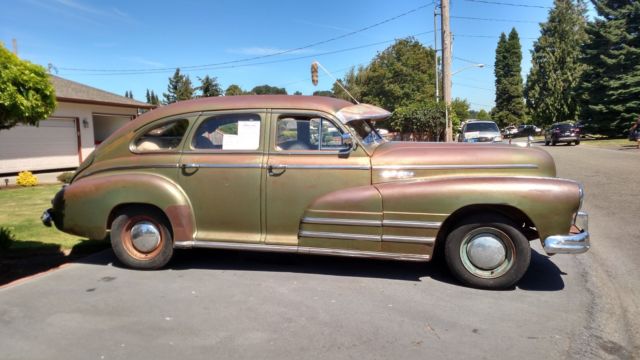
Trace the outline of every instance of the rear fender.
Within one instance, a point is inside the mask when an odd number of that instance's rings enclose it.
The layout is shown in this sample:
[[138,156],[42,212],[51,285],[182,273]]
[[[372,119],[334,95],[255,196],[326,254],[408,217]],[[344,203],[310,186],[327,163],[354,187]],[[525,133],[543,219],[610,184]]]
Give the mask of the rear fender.
[[173,233],[174,241],[191,241],[194,233],[194,220],[191,206],[186,195],[178,185],[167,177],[143,172],[130,172],[125,174],[96,175],[79,179],[63,189],[63,196],[57,196],[54,205],[54,211],[56,215],[56,225],[62,230],[69,233],[94,239],[101,239],[105,237],[108,227],[108,223],[114,209],[127,204],[138,204],[154,206],[162,210],[169,220]]

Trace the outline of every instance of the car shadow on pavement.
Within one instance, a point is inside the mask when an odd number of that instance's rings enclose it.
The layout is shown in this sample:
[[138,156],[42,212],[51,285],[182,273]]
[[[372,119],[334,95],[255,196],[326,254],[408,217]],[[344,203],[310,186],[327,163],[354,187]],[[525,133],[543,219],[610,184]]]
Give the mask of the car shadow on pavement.
[[533,291],[558,291],[564,289],[564,282],[561,275],[567,275],[561,270],[551,261],[549,256],[537,252],[536,250],[532,249],[531,252],[531,261],[528,270],[518,284],[517,287],[522,290]]
[[[429,263],[415,262],[389,261],[370,259],[297,254],[276,253],[205,249],[177,250],[167,268],[179,271],[195,269],[210,270],[226,270],[272,272],[303,273],[345,277],[361,277],[408,281],[420,281],[427,277],[443,283],[460,286],[459,282],[449,273],[444,259],[436,258]],[[565,287],[561,275],[565,275],[548,257],[532,249],[531,265],[517,286],[519,290],[534,291],[559,291]],[[117,260],[112,252],[99,256],[92,256],[76,261],[82,263],[90,263],[98,265],[106,265],[110,263],[119,268],[125,268]]]

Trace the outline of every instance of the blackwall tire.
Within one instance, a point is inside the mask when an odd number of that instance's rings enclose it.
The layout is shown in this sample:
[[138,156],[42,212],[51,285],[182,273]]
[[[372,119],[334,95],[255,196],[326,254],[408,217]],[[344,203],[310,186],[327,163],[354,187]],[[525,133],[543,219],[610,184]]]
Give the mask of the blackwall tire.
[[[526,272],[530,264],[531,252],[529,242],[511,221],[499,215],[485,215],[472,217],[461,222],[447,236],[445,246],[445,258],[448,266],[453,275],[464,284],[471,287],[495,290],[513,288]],[[504,254],[499,251],[502,246]]]
[[173,241],[164,216],[157,210],[145,208],[132,207],[122,211],[115,218],[111,226],[110,237],[112,248],[118,260],[128,267],[136,269],[149,270],[162,268],[169,262],[173,254]]

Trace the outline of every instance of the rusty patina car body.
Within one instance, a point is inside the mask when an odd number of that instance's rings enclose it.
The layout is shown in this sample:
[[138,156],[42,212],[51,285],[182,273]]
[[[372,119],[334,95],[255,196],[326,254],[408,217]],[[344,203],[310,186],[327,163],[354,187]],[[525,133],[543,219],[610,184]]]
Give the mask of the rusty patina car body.
[[374,106],[321,97],[289,96],[238,96],[192,100],[165,106],[142,115],[113,134],[79,167],[72,182],[58,193],[42,219],[65,232],[100,240],[109,234],[116,254],[127,265],[139,268],[157,268],[167,264],[174,248],[214,248],[307,253],[421,261],[429,261],[440,247],[455,275],[468,285],[491,288],[513,286],[529,265],[529,240],[540,239],[547,253],[580,253],[590,248],[586,214],[580,211],[583,194],[582,186],[574,181],[557,178],[553,159],[544,150],[503,145],[479,146],[474,144],[386,142],[372,130],[371,122],[388,118],[391,113]]

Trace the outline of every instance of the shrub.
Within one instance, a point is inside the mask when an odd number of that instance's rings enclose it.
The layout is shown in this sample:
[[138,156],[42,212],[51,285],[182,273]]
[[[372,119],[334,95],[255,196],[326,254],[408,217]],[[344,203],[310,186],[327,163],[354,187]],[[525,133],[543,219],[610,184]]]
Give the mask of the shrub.
[[9,229],[4,227],[0,227],[0,250],[5,250],[9,248],[15,239],[14,240],[14,235]]
[[57,176],[57,180],[63,183],[68,184],[70,183],[72,179],[75,174],[74,172],[63,172]]
[[37,177],[34,175],[29,171],[23,171],[19,173],[19,174],[16,181],[17,185],[25,187],[33,186],[37,185],[38,181]]

